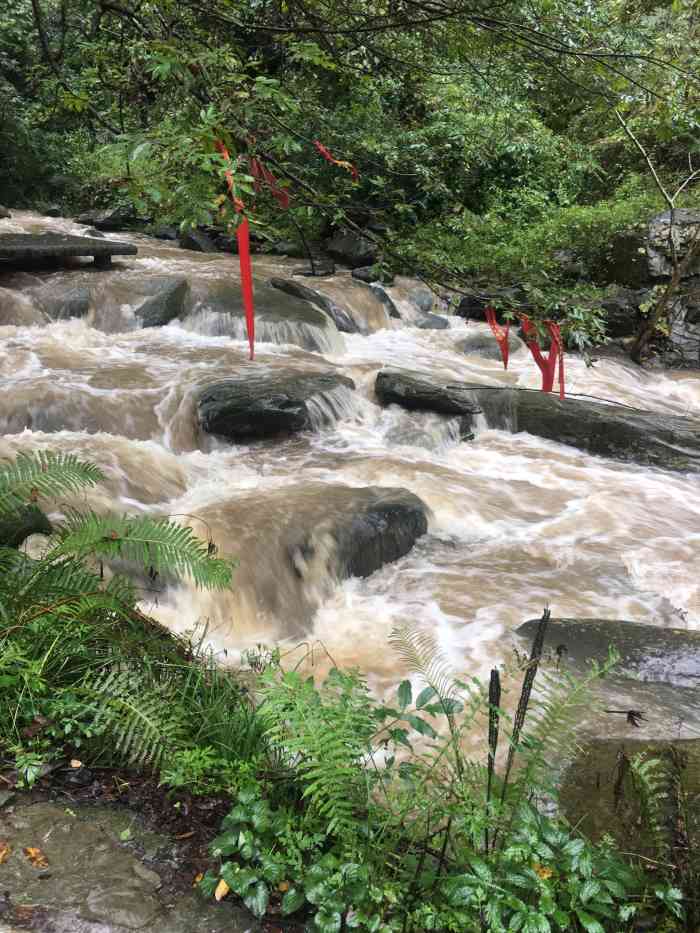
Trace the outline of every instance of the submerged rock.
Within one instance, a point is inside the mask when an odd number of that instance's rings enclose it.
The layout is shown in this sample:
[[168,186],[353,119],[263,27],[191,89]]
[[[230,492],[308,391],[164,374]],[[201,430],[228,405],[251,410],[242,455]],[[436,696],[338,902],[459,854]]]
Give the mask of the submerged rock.
[[67,320],[73,318],[82,318],[88,315],[90,304],[90,290],[85,287],[68,288],[62,291],[60,285],[57,289],[53,284],[37,292],[36,296],[46,314],[53,320]]
[[369,487],[351,492],[352,510],[321,523],[289,546],[289,554],[296,573],[302,578],[311,573],[319,573],[318,562],[322,562],[329,577],[342,580],[353,576],[366,577],[387,563],[393,562],[409,552],[418,538],[428,532],[427,507],[418,497],[404,490],[390,488]]
[[346,333],[358,333],[359,329],[349,312],[338,305],[331,299],[317,289],[305,285],[292,279],[286,279],[278,277],[274,277],[269,280],[272,287],[298,298],[307,301],[327,314],[334,322],[339,332]]
[[[491,333],[475,333],[468,336],[456,344],[457,349],[469,356],[477,356],[482,358],[500,361],[502,359],[499,344]],[[515,333],[509,332],[508,340],[509,352],[512,355],[524,348],[525,344]]]
[[[332,319],[325,313],[304,300],[281,291],[264,282],[255,281],[255,322],[257,339],[265,342],[295,344],[309,350],[325,352],[336,351],[342,346],[342,339]],[[216,336],[228,336],[244,340],[246,331],[244,310],[240,286],[228,279],[191,281],[192,308],[185,325],[198,332]]]
[[4,206],[0,205],[0,219],[7,219],[11,218],[11,212]]
[[177,318],[183,318],[186,312],[189,289],[188,279],[184,276],[149,276],[144,278],[140,285],[140,291],[147,296],[135,310],[134,312],[141,321],[144,328],[162,326]]
[[50,319],[44,311],[37,307],[30,297],[18,291],[0,288],[0,327],[7,326],[27,327],[36,326],[44,326],[50,323]]
[[430,329],[441,330],[448,329],[450,325],[448,320],[441,316],[430,313],[424,315],[415,322],[415,326],[421,329]]
[[208,386],[200,392],[197,401],[197,416],[199,425],[204,432],[234,441],[245,439],[270,437],[280,434],[289,434],[316,427],[328,421],[337,400],[333,396],[338,390],[355,388],[352,380],[332,372],[311,374],[267,374],[230,379]]
[[[551,619],[546,630],[545,647],[556,652],[569,664],[580,670],[585,669],[591,660],[602,663],[607,659],[611,646],[620,657],[614,668],[614,675],[643,682],[668,684],[675,687],[700,688],[700,632],[683,629],[668,628],[620,620],[578,619]],[[529,620],[517,629],[517,635],[530,640],[537,629],[538,620]]]
[[354,232],[349,231],[337,233],[325,243],[325,248],[328,254],[335,260],[353,268],[371,265],[375,261],[377,254],[377,245],[371,240]]
[[700,420],[636,410],[624,406],[600,403],[578,398],[559,399],[555,394],[525,389],[492,387],[440,381],[397,370],[383,370],[378,374],[375,388],[378,399],[384,404],[397,403],[406,408],[456,414],[483,411],[489,427],[516,433],[522,431],[580,449],[591,454],[681,472],[700,472]]
[[385,287],[380,282],[372,282],[368,285],[372,292],[382,303],[386,308],[391,318],[397,319],[401,319],[401,315],[393,299]]

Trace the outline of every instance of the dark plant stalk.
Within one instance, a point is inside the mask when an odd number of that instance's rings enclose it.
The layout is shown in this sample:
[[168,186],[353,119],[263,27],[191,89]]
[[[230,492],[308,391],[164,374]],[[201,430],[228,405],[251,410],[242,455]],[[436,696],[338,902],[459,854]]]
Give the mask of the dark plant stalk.
[[495,668],[491,670],[489,690],[488,763],[488,771],[486,795],[486,820],[484,834],[484,848],[487,855],[489,851],[489,828],[488,824],[490,813],[490,804],[495,763],[499,732],[501,691],[499,670]]
[[[521,733],[526,717],[531,696],[532,689],[542,655],[545,633],[551,614],[549,608],[545,608],[536,630],[526,673],[524,678],[511,736],[510,745],[500,799],[500,806],[503,806],[507,792],[509,779]],[[492,849],[495,850],[498,836],[498,826],[494,833]]]

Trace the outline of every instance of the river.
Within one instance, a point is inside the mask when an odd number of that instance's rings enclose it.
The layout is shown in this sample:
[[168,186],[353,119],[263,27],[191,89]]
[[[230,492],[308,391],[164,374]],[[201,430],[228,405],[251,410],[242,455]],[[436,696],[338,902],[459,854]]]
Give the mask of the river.
[[[507,373],[499,361],[466,355],[456,345],[469,333],[487,332],[486,326],[451,317],[446,330],[424,330],[411,325],[410,281],[389,290],[407,320],[392,319],[366,287],[342,273],[329,280],[312,280],[361,323],[364,333],[340,334],[332,324],[316,335],[317,350],[303,349],[311,325],[260,321],[255,363],[248,363],[241,321],[229,324],[206,304],[213,289],[238,285],[237,257],[195,253],[139,235],[108,235],[138,244],[139,256],[118,260],[112,271],[95,272],[89,265],[58,271],[5,273],[0,279],[0,302],[21,301],[31,308],[40,290],[87,284],[93,290],[89,316],[38,327],[0,327],[0,411],[0,454],[47,447],[76,453],[102,466],[108,482],[80,500],[98,509],[170,515],[211,536],[221,552],[239,561],[232,592],[204,593],[185,585],[162,592],[144,592],[144,607],[175,632],[198,629],[221,661],[235,663],[241,652],[260,643],[278,644],[293,654],[317,643],[320,667],[329,654],[339,665],[359,665],[380,694],[405,675],[387,637],[397,623],[430,630],[456,670],[481,677],[512,653],[511,630],[549,604],[557,616],[629,619],[658,625],[697,628],[700,624],[700,549],[700,501],[697,478],[602,459],[532,436],[479,428],[473,441],[461,441],[450,419],[380,407],[372,396],[375,374],[386,365],[461,381],[539,387],[539,372],[525,350],[513,354]],[[398,486],[417,494],[431,509],[429,533],[404,557],[364,579],[317,580],[300,595],[277,543],[279,528],[311,522],[346,505],[346,487]],[[193,388],[247,368],[251,371],[334,369],[354,380],[357,390],[339,397],[315,430],[289,439],[230,445],[198,435],[193,416]],[[700,416],[700,373],[643,370],[621,359],[602,359],[590,368],[577,356],[566,354],[567,389],[658,412]],[[198,310],[182,322],[141,330],[131,303],[129,280],[146,275],[186,275]],[[0,221],[0,232],[86,231],[72,222],[15,211],[12,220]],[[254,256],[255,287],[263,302],[272,301],[266,281],[273,275],[289,277],[300,261]]]

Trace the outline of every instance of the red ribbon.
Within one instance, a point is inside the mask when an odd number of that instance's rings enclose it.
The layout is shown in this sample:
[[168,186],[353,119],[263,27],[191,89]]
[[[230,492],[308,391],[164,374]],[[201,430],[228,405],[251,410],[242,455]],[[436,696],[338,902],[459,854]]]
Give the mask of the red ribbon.
[[249,162],[251,173],[254,179],[255,189],[257,193],[262,189],[263,183],[268,186],[273,196],[277,201],[281,208],[286,209],[289,207],[290,199],[288,192],[280,187],[279,183],[275,176],[256,157],[250,157]]
[[553,390],[554,379],[558,363],[559,383],[559,393],[560,399],[565,399],[564,357],[560,326],[552,321],[544,321],[552,341],[546,358],[543,354],[539,345],[536,327],[525,314],[520,315],[526,344],[539,368],[542,374],[542,391],[549,392]]
[[[254,350],[255,334],[252,272],[250,256],[250,239],[248,218],[244,216],[236,231],[241,279],[241,286],[246,322],[247,333],[250,351],[250,359],[254,360]],[[229,195],[236,211],[240,213],[244,213],[244,204],[235,194],[233,171],[228,167],[225,172]],[[226,161],[230,163],[230,157],[227,149],[221,141],[216,141],[216,147]]]
[[331,153],[320,141],[316,140],[313,144],[322,157],[329,162],[345,169],[350,172],[354,181],[357,181],[359,177],[358,171],[355,165],[347,161],[336,159]]
[[486,319],[498,343],[505,370],[508,368],[509,350],[509,329],[510,325],[507,321],[504,329],[497,323],[496,316],[496,310],[489,305],[485,310]]

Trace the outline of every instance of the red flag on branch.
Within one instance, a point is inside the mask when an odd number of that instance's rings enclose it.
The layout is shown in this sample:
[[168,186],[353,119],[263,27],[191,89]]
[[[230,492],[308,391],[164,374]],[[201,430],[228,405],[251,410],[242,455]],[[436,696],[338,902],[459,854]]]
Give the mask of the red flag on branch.
[[[254,360],[254,346],[255,336],[252,273],[250,254],[250,240],[248,219],[244,216],[236,231],[241,279],[241,286],[245,315],[247,333],[250,351],[250,359]],[[236,195],[233,172],[227,167],[225,174],[230,198],[237,213],[244,213],[244,205],[241,199]],[[216,148],[230,165],[230,157],[227,149],[221,141],[216,141]]]
[[313,144],[322,157],[331,163],[345,169],[350,172],[354,181],[357,181],[359,177],[358,171],[355,165],[347,161],[336,159],[331,153],[320,141],[316,140]]

